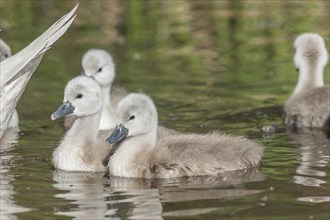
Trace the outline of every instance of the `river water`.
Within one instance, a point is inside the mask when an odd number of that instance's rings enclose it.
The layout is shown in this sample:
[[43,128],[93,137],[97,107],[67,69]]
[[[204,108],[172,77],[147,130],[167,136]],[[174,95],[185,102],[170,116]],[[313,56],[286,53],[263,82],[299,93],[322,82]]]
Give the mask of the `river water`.
[[[316,32],[324,36],[328,49],[330,28],[329,1],[158,1],[154,0],[134,1],[105,0],[101,1],[80,1],[77,18],[65,35],[47,52],[30,82],[17,107],[20,118],[20,131],[10,129],[1,143],[0,219],[227,219],[330,219],[330,203],[330,142],[329,133],[317,130],[290,131],[283,125],[282,106],[295,87],[297,76],[293,62],[294,49],[292,45],[295,37],[304,32]],[[73,173],[53,170],[50,156],[64,134],[63,121],[50,121],[50,115],[63,100],[63,90],[67,81],[80,73],[80,60],[85,51],[91,48],[101,48],[110,51],[116,64],[117,75],[114,83],[134,92],[145,92],[153,98],[158,109],[160,123],[177,131],[203,133],[219,130],[229,134],[246,136],[264,145],[264,155],[260,169],[229,173],[213,177],[199,177],[164,180],[152,180],[106,177],[97,173]],[[73,7],[75,3],[71,1],[0,0],[1,37],[17,52]],[[329,84],[329,64],[325,70],[325,79]],[[275,132],[268,132],[267,128],[274,128]]]

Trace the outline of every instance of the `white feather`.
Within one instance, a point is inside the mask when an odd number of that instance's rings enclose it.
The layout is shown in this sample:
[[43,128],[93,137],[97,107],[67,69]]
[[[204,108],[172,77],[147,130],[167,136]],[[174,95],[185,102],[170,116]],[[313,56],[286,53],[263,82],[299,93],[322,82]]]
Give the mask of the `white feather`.
[[27,84],[33,73],[38,66],[41,60],[43,55],[51,46],[55,42],[63,35],[72,23],[76,16],[74,14],[78,6],[77,4],[71,11],[60,19],[41,35],[26,47],[17,53],[5,60],[1,62],[0,69],[0,78],[1,98],[0,103],[1,111],[0,138],[2,137],[7,128],[18,101],[24,91]]

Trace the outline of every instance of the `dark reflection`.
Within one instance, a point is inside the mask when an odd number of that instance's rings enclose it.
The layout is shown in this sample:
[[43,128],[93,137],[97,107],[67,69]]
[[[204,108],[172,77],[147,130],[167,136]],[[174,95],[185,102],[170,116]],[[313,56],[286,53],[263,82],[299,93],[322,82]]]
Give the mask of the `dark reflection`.
[[108,189],[112,192],[106,199],[110,209],[116,212],[116,217],[134,219],[162,219],[162,215],[163,207],[160,198],[160,191],[161,183],[154,179],[142,179],[126,178],[114,177],[110,176],[108,182]]
[[113,177],[105,178],[103,173],[82,173],[76,172],[54,171],[53,179],[58,183],[52,185],[58,189],[68,191],[56,195],[57,198],[63,198],[70,201],[75,207],[69,210],[56,213],[81,219],[103,219],[104,217],[115,218],[146,219],[161,219],[165,216],[192,215],[196,215],[201,214],[215,210],[217,208],[201,207],[192,211],[192,209],[163,211],[163,205],[180,202],[197,201],[220,199],[231,199],[261,192],[261,190],[249,190],[244,188],[241,184],[252,182],[262,181],[265,177],[258,169],[235,172],[231,172],[216,176],[195,177],[171,179],[140,179]]
[[28,211],[30,210],[19,206],[13,201],[13,197],[15,193],[14,188],[11,183],[11,182],[15,180],[14,176],[8,173],[11,167],[12,167],[12,163],[14,159],[14,155],[11,154],[11,151],[14,150],[18,142],[19,134],[19,128],[10,128],[6,130],[3,136],[0,140],[0,195],[0,219],[16,219],[18,218],[12,214],[16,213]]
[[232,14],[229,16],[228,21],[228,26],[229,32],[228,30],[230,45],[230,50],[233,52],[231,53],[232,63],[238,64],[240,61],[238,57],[239,55],[238,51],[240,50],[240,42],[238,39],[239,33],[241,29],[240,21],[242,21],[241,15],[242,13],[242,2],[229,1],[229,10]]
[[276,133],[281,133],[285,132],[285,128],[283,128],[282,117],[283,111],[281,106],[277,106],[272,106],[257,108],[247,111],[240,112],[222,115],[215,116],[217,121],[221,121],[223,125],[222,125],[221,129],[226,129],[225,125],[226,126],[230,126],[232,122],[233,123],[239,124],[242,129],[246,129],[249,131],[245,135],[249,138],[255,139],[258,138],[263,138],[274,135]]
[[[294,144],[298,146],[298,151],[300,155],[300,165],[296,169],[296,173],[293,177],[296,184],[300,184],[304,186],[315,187],[321,187],[325,184],[329,184],[329,174],[330,150],[330,146],[329,131],[320,130],[316,129],[302,129],[304,130],[294,131],[289,130],[288,132],[294,143]],[[310,195],[306,197],[299,197],[298,200],[301,201],[305,201],[314,203],[325,202],[330,201],[330,197],[328,196]],[[305,195],[305,193],[302,193],[301,196]]]
[[[189,177],[176,182],[168,183],[163,187],[161,189],[161,196],[160,196],[162,203],[167,205],[178,204],[175,208],[174,210],[170,209],[163,212],[163,216],[181,217],[188,216],[195,216],[205,214],[216,210],[220,208],[219,206],[213,206],[213,201],[238,199],[244,196],[250,195],[262,192],[262,190],[250,189],[246,189],[244,186],[245,183],[263,181],[265,176],[257,169],[251,169],[253,170],[248,170],[225,173],[217,176]],[[179,204],[185,204],[181,202],[200,204],[196,208],[181,206]]]

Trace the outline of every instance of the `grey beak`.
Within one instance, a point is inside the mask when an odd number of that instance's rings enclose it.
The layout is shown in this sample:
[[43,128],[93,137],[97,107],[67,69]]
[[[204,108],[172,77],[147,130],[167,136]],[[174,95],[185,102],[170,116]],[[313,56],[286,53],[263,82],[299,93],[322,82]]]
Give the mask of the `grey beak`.
[[51,119],[54,120],[58,119],[59,118],[63,117],[69,114],[73,113],[74,109],[75,109],[69,101],[64,102],[51,116]]
[[116,127],[113,131],[109,138],[106,140],[107,144],[113,144],[118,142],[124,139],[128,135],[128,131],[130,131],[121,124],[117,126]]
[[84,69],[81,69],[80,75],[85,75],[85,73]]

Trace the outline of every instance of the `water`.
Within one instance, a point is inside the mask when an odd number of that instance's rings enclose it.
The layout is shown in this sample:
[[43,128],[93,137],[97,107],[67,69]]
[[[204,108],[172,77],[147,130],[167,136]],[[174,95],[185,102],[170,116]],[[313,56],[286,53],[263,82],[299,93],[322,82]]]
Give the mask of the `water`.
[[[20,132],[12,130],[7,134],[10,141],[6,146],[1,141],[1,209],[1,219],[128,219],[303,219],[329,219],[330,176],[330,140],[325,132],[314,130],[295,133],[286,129],[282,123],[282,105],[294,88],[297,78],[292,60],[294,51],[292,44],[298,34],[311,31],[321,34],[329,46],[329,1],[153,1],[81,1],[76,21],[66,34],[47,52],[18,105],[20,120]],[[200,133],[217,130],[236,135],[244,135],[264,145],[265,149],[261,169],[230,173],[213,177],[199,177],[168,180],[151,180],[105,177],[101,174],[54,171],[51,164],[51,155],[64,133],[62,121],[50,121],[50,115],[62,101],[65,83],[80,72],[80,60],[84,52],[91,47],[104,48],[111,52],[116,63],[117,74],[115,84],[120,85],[131,91],[143,91],[154,99],[158,108],[160,123],[175,130]],[[9,43],[15,53],[30,42],[50,25],[74,6],[73,2],[0,0],[1,37]],[[275,133],[267,133],[262,129],[275,127]],[[325,71],[326,82],[330,82],[328,65]]]

